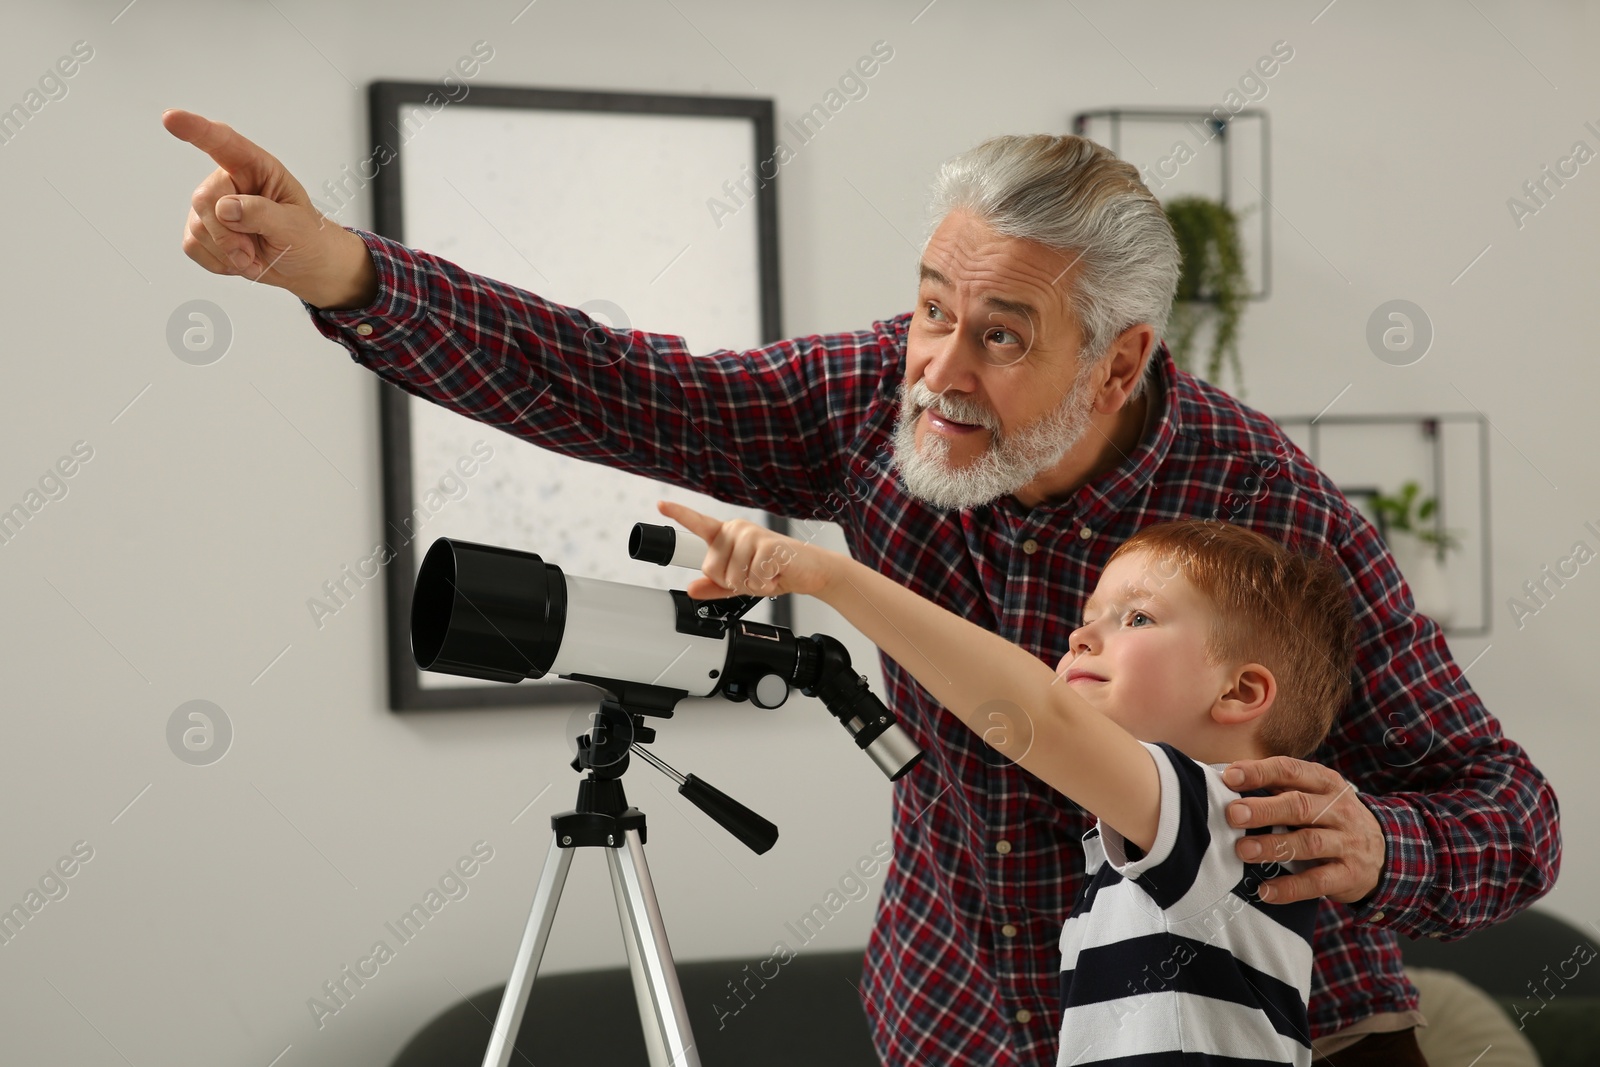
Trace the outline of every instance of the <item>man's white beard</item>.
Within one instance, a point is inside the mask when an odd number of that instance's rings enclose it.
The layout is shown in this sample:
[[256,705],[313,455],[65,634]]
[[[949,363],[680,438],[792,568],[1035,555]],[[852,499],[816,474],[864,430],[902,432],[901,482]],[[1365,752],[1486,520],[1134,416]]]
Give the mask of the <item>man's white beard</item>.
[[[1095,361],[1083,361],[1070,391],[1058,408],[1011,437],[1000,434],[997,417],[964,395],[937,395],[920,380],[913,386],[901,385],[900,411],[894,434],[895,465],[910,494],[941,509],[959,509],[987,504],[1023,488],[1038,475],[1056,466],[1090,428],[1089,377]],[[916,423],[928,406],[958,422],[988,427],[992,439],[983,453],[960,469],[950,465],[951,439],[929,428],[925,434],[921,451],[916,446]]]

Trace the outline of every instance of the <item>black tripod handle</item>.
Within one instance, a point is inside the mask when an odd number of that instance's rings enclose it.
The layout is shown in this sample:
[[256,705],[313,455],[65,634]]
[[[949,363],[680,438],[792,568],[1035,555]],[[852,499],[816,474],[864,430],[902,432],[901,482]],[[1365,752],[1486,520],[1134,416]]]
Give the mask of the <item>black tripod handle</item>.
[[763,854],[771,848],[777,839],[779,831],[774,824],[695,775],[689,773],[679,787],[680,793],[757,854]]

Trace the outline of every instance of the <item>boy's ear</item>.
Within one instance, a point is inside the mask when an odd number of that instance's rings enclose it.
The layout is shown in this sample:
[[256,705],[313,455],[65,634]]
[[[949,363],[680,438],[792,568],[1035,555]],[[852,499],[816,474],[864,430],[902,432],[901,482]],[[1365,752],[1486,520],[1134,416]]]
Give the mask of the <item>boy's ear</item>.
[[1251,722],[1265,714],[1275,702],[1277,688],[1275,677],[1269,669],[1258,663],[1248,663],[1238,668],[1233,674],[1230,686],[1217,700],[1211,710],[1211,718],[1220,725],[1233,725]]

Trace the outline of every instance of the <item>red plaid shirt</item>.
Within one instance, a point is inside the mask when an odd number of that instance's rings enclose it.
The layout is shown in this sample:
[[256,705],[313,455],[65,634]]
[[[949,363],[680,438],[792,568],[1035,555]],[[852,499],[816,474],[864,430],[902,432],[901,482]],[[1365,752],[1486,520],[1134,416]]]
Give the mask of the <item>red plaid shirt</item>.
[[[1329,545],[1348,574],[1360,630],[1357,691],[1314,758],[1354,782],[1387,837],[1387,860],[1376,890],[1358,906],[1321,902],[1310,1010],[1313,1039],[1379,1012],[1414,1010],[1417,993],[1402,974],[1397,935],[1455,938],[1522,908],[1552,887],[1560,861],[1557,799],[1545,779],[1487,711],[1462,676],[1434,622],[1416,613],[1408,590],[1376,531],[1269,418],[1175,367],[1164,344],[1156,352],[1148,430],[1129,458],[1061,502],[1025,509],[1014,498],[947,513],[908,496],[889,465],[910,314],[879,321],[859,332],[800,337],[744,352],[691,354],[678,336],[610,330],[572,310],[360,229],[374,259],[380,292],[370,308],[328,312],[306,305],[319,332],[349,349],[354,360],[400,388],[548,448],[790,518],[838,521],[855,558],[1055,664],[1110,551],[1147,523],[1216,516],[1290,544]],[[886,657],[887,701],[928,757],[893,790],[894,851],[867,952],[862,998],[885,1064],[1053,1065],[1060,1017],[1058,935],[1084,875],[1081,837],[1093,820],[1069,801],[996,754]]]

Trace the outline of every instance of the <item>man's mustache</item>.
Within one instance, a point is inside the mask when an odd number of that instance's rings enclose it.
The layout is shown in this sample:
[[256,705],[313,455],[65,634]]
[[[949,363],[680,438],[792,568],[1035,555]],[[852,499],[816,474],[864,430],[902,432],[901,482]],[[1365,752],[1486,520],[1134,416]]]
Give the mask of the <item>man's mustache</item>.
[[963,424],[981,426],[992,431],[998,431],[997,421],[987,410],[963,400],[934,393],[919,382],[911,390],[911,398],[918,414],[925,409],[930,409],[944,417]]

